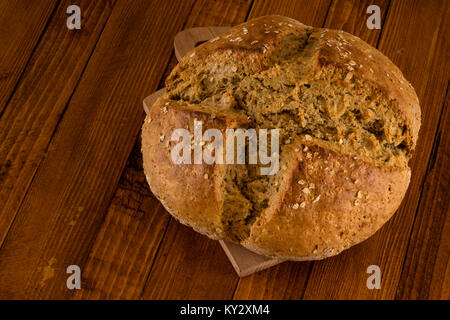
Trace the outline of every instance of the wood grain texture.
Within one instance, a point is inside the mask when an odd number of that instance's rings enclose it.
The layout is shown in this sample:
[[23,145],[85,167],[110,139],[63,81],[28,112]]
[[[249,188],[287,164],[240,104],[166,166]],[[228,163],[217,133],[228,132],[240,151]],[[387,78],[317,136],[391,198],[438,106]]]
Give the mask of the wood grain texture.
[[378,0],[374,1],[368,0],[360,1],[362,0],[334,0],[330,7],[324,27],[327,28],[343,30],[357,36],[365,41],[375,47],[378,43],[381,30],[375,29],[371,30],[367,28],[366,21],[369,16],[366,12],[368,7],[371,5],[376,5],[380,8],[381,14],[381,25],[382,27],[390,4],[390,0]]
[[[102,236],[96,238],[84,270],[83,277],[90,287],[81,290],[73,297],[78,299],[93,298],[137,298],[141,297],[158,299],[169,296],[174,297],[170,287],[177,283],[183,284],[183,289],[174,292],[183,292],[184,296],[197,297],[201,296],[201,288],[212,293],[222,283],[228,290],[219,291],[216,296],[231,297],[237,281],[231,266],[217,242],[211,241],[174,221],[170,222],[169,231],[164,231],[170,216],[160,206],[159,201],[148,202],[145,207],[141,203],[147,199],[150,192],[146,183],[141,185],[145,178],[142,168],[142,161],[140,153],[140,140],[135,145],[129,161],[133,166],[128,166],[120,181],[100,232]],[[250,6],[251,1],[196,1],[183,29],[213,24],[220,25],[230,25],[244,20]],[[204,242],[202,256],[211,260],[212,264],[196,259],[203,267],[197,268],[192,264],[197,261],[190,259],[189,255],[195,254],[193,243]],[[132,272],[127,273],[119,271],[130,267],[128,263],[122,259],[123,255],[136,257],[134,264],[142,266]],[[145,243],[149,248],[129,246],[130,242],[140,242],[149,236],[141,232],[150,232],[154,230],[152,241]],[[117,290],[112,286],[105,287],[104,284],[107,279],[115,283],[127,284],[130,288],[125,291]],[[132,217],[122,224],[122,230],[133,230],[117,236],[117,221],[123,221],[122,214]],[[214,278],[205,277],[206,271],[214,267],[218,273],[225,273],[222,277],[213,272]],[[173,268],[165,268],[167,250],[170,250]],[[164,226],[156,229],[134,228],[141,223],[150,226],[150,224]],[[182,281],[183,277],[193,278],[192,273],[203,275],[196,278],[198,283]],[[177,62],[173,54],[166,73],[166,76]],[[137,199],[133,208],[126,204],[128,198]],[[126,186],[135,184],[141,187],[131,189]],[[158,246],[165,234],[165,242]],[[153,262],[158,252],[158,263]],[[117,238],[114,244],[108,239]],[[158,283],[158,287],[153,286],[154,280]],[[172,46],[173,36],[170,40]],[[169,232],[174,233],[170,237]],[[135,215],[131,214],[135,210]]]
[[173,46],[165,38],[171,38],[180,30],[189,12],[192,3],[184,0],[176,7],[165,1],[134,1],[131,7],[127,1],[117,1],[95,50],[52,139],[46,158],[42,161],[15,220],[0,251],[0,281],[2,285],[1,296],[12,298],[61,298],[70,296],[74,293],[66,288],[66,267],[75,264],[83,268],[90,248],[104,217],[145,115],[141,104],[145,93],[156,89],[159,80],[151,75],[162,74]]
[[240,279],[238,286],[232,299],[242,300],[253,299],[302,299],[312,264],[309,262],[300,262],[296,263],[290,262],[284,262],[276,266],[245,278]]
[[450,93],[447,86],[447,95],[443,112],[440,118],[440,125],[434,142],[433,151],[427,169],[427,174],[423,183],[423,192],[420,201],[415,220],[412,234],[408,245],[408,249],[401,276],[398,290],[396,294],[396,299],[441,299],[450,300],[450,231],[449,194],[450,186],[449,182],[450,174],[450,137],[448,133],[450,129]]
[[[0,27],[7,21],[18,30],[0,28],[0,44],[11,44],[7,51],[0,51],[0,162],[0,235],[9,230],[0,251],[0,298],[151,299],[182,298],[223,299],[450,299],[450,221],[448,212],[449,100],[448,88],[450,69],[448,53],[450,10],[448,1],[381,0],[377,1],[335,0],[217,1],[132,1],[118,0],[107,21],[107,11],[100,10],[103,1],[93,1],[85,13],[92,29],[103,33],[99,36],[84,33],[70,38],[65,27],[64,15],[52,2],[0,1]],[[143,118],[142,99],[163,85],[163,80],[177,63],[172,48],[174,35],[183,29],[195,26],[234,25],[247,19],[266,14],[284,14],[312,26],[344,29],[376,45],[398,65],[417,90],[422,110],[422,126],[416,153],[412,161],[412,181],[405,200],[393,219],[370,239],[335,257],[319,262],[285,263],[240,280],[218,244],[171,219],[149,190],[144,177],[138,137]],[[384,22],[382,30],[369,30],[364,26],[368,15],[364,12],[369,4],[379,4]],[[80,264],[82,272],[82,289],[74,292],[66,289],[66,267],[71,264]],[[380,265],[382,272],[382,290],[366,289],[366,267],[371,264]],[[27,17],[31,30],[19,25]],[[80,61],[70,65],[62,62],[74,60],[77,53]],[[106,22],[103,32],[97,29]],[[96,14],[100,21],[91,20]],[[60,29],[53,25],[63,23]]]
[[318,27],[322,27],[325,21],[326,15],[331,3],[331,0],[319,0],[315,1],[301,0],[278,0],[272,1],[256,0],[249,15],[249,19],[259,17],[259,16],[276,14],[290,17],[310,26]]
[[[386,21],[383,27],[379,49],[396,63],[417,91],[422,111],[422,126],[415,156],[410,163],[412,170],[411,183],[402,204],[393,218],[373,236],[364,242],[338,256],[314,264],[305,294],[305,299],[394,299],[396,293],[418,202],[422,190],[421,186],[431,151],[442,106],[449,73],[445,58],[447,49],[444,41],[436,41],[445,37],[445,18],[448,14],[448,5],[435,1],[393,1],[390,6]],[[382,274],[381,290],[368,290],[366,286],[367,277],[366,268],[372,264],[380,266]],[[420,23],[420,28],[410,27]]]
[[83,9],[83,30],[70,31],[65,26],[67,17],[66,8],[70,5],[71,1],[62,1],[55,12],[22,77],[21,81],[10,100],[0,119],[0,245],[1,245],[25,195],[39,165],[46,154],[47,148],[58,123],[88,61],[112,9],[113,1],[103,1],[99,2],[85,0],[78,3]]
[[136,145],[131,155],[124,173],[123,173],[111,204],[90,252],[89,257],[83,269],[83,284],[82,289],[75,292],[74,299],[135,299],[139,298],[146,280],[148,269],[152,264],[152,260],[155,255],[160,242],[165,232],[170,217],[159,202],[150,191],[143,172],[140,145]]
[[15,88],[18,81],[51,15],[53,10],[57,4],[57,0],[32,1],[24,0],[19,0],[15,1],[0,1],[0,101],[0,115]]
[[176,221],[172,218],[160,248],[141,297],[145,299],[231,299],[238,280],[234,270],[223,251],[218,241],[211,240]]

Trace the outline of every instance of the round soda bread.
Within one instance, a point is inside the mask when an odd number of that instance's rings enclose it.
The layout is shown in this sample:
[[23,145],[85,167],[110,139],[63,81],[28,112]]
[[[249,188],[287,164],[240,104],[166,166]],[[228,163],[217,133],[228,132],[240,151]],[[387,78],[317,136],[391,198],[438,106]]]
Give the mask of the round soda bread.
[[[341,31],[309,27],[287,17],[264,16],[240,25],[194,49],[183,58],[166,80],[166,93],[155,102],[146,117],[142,132],[142,150],[146,177],[153,193],[177,220],[212,238],[232,241],[260,254],[291,260],[315,260],[332,256],[370,237],[392,216],[402,201],[410,180],[409,160],[416,144],[420,123],[420,107],[415,91],[396,66],[384,55],[357,37]],[[179,142],[170,140],[174,130],[180,127],[194,133],[194,120],[201,121],[203,131],[214,127],[224,133],[227,128],[280,129],[279,171],[273,175],[261,175],[257,164],[173,164],[170,151]]]

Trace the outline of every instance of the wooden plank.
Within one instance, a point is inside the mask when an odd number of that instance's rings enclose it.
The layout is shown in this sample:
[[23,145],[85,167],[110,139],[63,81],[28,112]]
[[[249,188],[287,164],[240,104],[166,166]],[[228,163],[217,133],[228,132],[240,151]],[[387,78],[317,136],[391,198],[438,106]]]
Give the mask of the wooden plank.
[[[271,270],[267,271],[262,275],[255,275],[240,280],[234,299],[299,299],[303,296],[313,262],[287,262]],[[314,21],[323,21],[324,27],[337,29],[341,29],[356,35],[375,46],[378,39],[379,31],[372,31],[365,28],[366,15],[365,11],[368,5],[369,1],[350,1],[333,1],[328,11],[328,13],[322,9],[323,20],[319,17],[314,17],[313,13],[318,11],[305,4],[298,4],[298,15],[304,15],[304,19],[314,19],[312,20],[298,20],[309,25],[315,25]],[[370,1],[370,4],[374,4],[379,5],[382,10],[386,10],[389,2],[387,1]],[[295,17],[297,13],[293,11],[285,13],[290,16]],[[293,285],[291,277],[287,276],[293,274],[296,279],[295,285]],[[312,12],[305,12],[307,8],[311,8]],[[261,280],[268,277],[271,280]],[[294,288],[289,290],[286,288]]]
[[218,241],[211,240],[176,221],[171,219],[167,232],[164,238],[142,294],[142,299],[230,299],[236,286],[238,277],[223,251]]
[[155,1],[134,1],[131,7],[128,1],[120,0],[115,6],[81,80],[50,143],[46,157],[41,163],[22,205],[0,251],[0,269],[1,297],[16,298],[59,298],[70,297],[74,292],[66,288],[66,267],[75,263],[83,269],[90,248],[102,222],[144,118],[142,99],[147,93],[155,90],[159,80],[155,75],[161,74],[168,61],[172,46],[171,38],[180,30],[190,10],[192,2],[184,1],[178,3]]
[[57,125],[87,63],[112,9],[112,1],[106,1],[96,2],[85,0],[78,3],[83,9],[83,23],[82,30],[69,31],[65,26],[67,17],[66,9],[72,2],[67,0],[59,5],[49,24],[46,32],[33,55],[21,81],[8,104],[0,120],[0,246],[3,241],[39,165],[45,156],[48,145]]
[[23,0],[15,1],[0,1],[0,49],[0,89],[0,115],[14,90],[19,79],[41,35],[45,28],[47,22],[50,18],[53,11],[57,4],[56,0],[35,1]]
[[283,260],[269,257],[258,254],[251,251],[240,245],[231,242],[220,240],[219,242],[239,277],[245,277],[252,274],[256,273],[274,266],[284,262]]
[[131,155],[100,230],[97,235],[87,261],[83,270],[82,290],[77,290],[73,298],[78,299],[125,299],[138,298],[146,281],[147,273],[160,242],[164,234],[169,220],[169,216],[157,199],[153,196],[149,188],[143,172],[140,145],[137,144]]
[[439,299],[450,300],[450,236],[449,193],[450,187],[448,179],[450,175],[450,137],[448,133],[450,129],[450,114],[449,110],[450,100],[450,93],[447,87],[447,95],[446,102],[436,137],[423,188],[424,191],[421,198],[413,229],[396,296],[397,299]]
[[[109,174],[117,169],[106,168],[110,163],[85,155],[86,163],[75,157],[76,168],[68,170],[72,182],[83,169],[82,164],[87,163],[95,178],[94,185],[90,182],[85,190],[72,184],[66,188],[61,177],[66,167],[61,164],[39,172],[35,179],[42,186],[49,187],[52,196],[45,196],[45,189],[38,191],[32,188],[34,204],[27,198],[16,223],[8,236],[5,255],[0,249],[0,297],[68,297],[70,293],[56,291],[65,289],[65,266],[74,263],[73,258],[79,259],[83,272],[83,285],[86,290],[77,292],[76,297],[99,297],[118,298],[137,297],[152,265],[163,281],[171,281],[165,287],[156,276],[149,278],[144,297],[218,297],[227,297],[236,280],[227,267],[213,242],[174,222],[170,223],[170,229],[159,251],[156,263],[154,258],[164,233],[168,217],[154,199],[150,198],[145,183],[141,186],[143,176],[138,165],[132,163],[124,174],[111,206],[103,222],[100,211],[104,212],[116,181]],[[444,42],[439,40],[448,34],[443,17],[448,16],[448,5],[437,11],[434,4],[427,4],[422,16],[416,3],[399,4],[393,1],[394,13],[390,13],[389,28],[383,30],[382,48],[402,69],[419,92],[424,116],[418,150],[413,161],[413,181],[405,203],[392,222],[375,236],[375,244],[362,244],[345,253],[341,259],[334,258],[314,264],[305,298],[397,298],[417,297],[422,289],[431,297],[448,299],[450,272],[448,260],[450,221],[440,210],[445,209],[440,201],[430,204],[432,196],[446,195],[447,186],[432,188],[435,183],[443,183],[437,177],[448,172],[442,153],[448,142],[442,142],[432,145],[438,125],[447,78],[442,77],[449,73]],[[286,263],[240,281],[235,298],[302,298],[307,276],[313,263]],[[79,137],[96,140],[102,154],[101,139],[94,139],[101,132],[90,129],[85,133],[71,133],[70,142],[61,140],[50,147],[49,157],[71,151],[77,146],[87,155],[86,143],[74,143]],[[382,292],[367,294],[365,269],[368,262],[381,265],[383,273]],[[126,100],[98,89],[102,96],[97,100],[93,94],[85,100],[75,94],[78,108],[86,102],[91,108],[101,104],[104,111],[107,101],[112,101],[112,111],[117,112],[117,103],[128,104]],[[88,84],[94,87],[112,73],[116,79],[125,74],[124,66],[119,72],[103,66],[95,69],[103,75],[97,78],[94,72],[90,72]],[[128,97],[140,105],[140,99],[155,88],[157,71],[153,70],[155,76],[146,79],[146,90],[141,97],[134,99],[141,91],[135,88]],[[119,41],[116,37],[111,46],[125,50],[133,50],[132,42],[138,37],[122,41],[123,34],[119,32]],[[172,252],[180,241],[185,245],[191,242],[200,252],[193,261],[188,254],[192,248],[185,246]],[[439,155],[428,166],[429,175],[425,176],[428,158],[433,149]],[[413,224],[412,236],[403,270],[402,264]],[[52,186],[52,173],[56,178],[61,195],[55,196],[57,188]],[[126,154],[127,150],[120,145],[112,156]],[[416,222],[413,216],[423,189]],[[116,88],[118,82],[109,81],[102,86]],[[92,250],[87,264],[82,264],[91,245]],[[102,48],[109,63],[115,60],[107,54],[109,50]],[[123,129],[115,119],[113,129],[119,131]],[[143,23],[141,19],[131,30],[139,30]],[[419,238],[428,243],[417,249]],[[149,44],[145,44],[148,54],[154,54]],[[68,233],[66,224],[78,229]],[[107,125],[103,120],[96,120],[97,126]],[[395,288],[403,272],[397,295]],[[102,226],[97,236],[95,229],[101,222]],[[420,177],[415,176],[417,169],[423,170]],[[214,278],[219,272],[225,273],[224,277]],[[223,14],[211,11],[198,14]],[[433,30],[429,29],[432,24],[441,26]],[[131,71],[141,76],[136,66]],[[426,247],[438,253],[424,252]],[[417,21],[421,22],[420,28],[413,27]],[[444,111],[442,119],[448,118],[448,112]],[[78,119],[72,110],[71,120]],[[62,159],[70,163],[71,155]],[[126,18],[122,26],[130,26]],[[336,6],[336,12],[349,13],[341,10]],[[219,264],[209,260],[219,258]],[[122,53],[116,60],[124,60]],[[424,257],[431,261],[424,265]],[[109,148],[118,144],[109,142]],[[93,196],[102,198],[85,200]],[[163,276],[168,269],[171,275]],[[103,185],[98,181],[102,179],[106,180]],[[117,138],[108,141],[124,141]],[[55,242],[60,249],[54,250]],[[67,241],[65,248],[60,245]],[[444,219],[444,227],[439,223]]]
[[370,5],[376,5],[380,7],[381,15],[381,25],[383,25],[389,6],[391,0],[379,0],[373,1],[367,0],[363,1],[359,0],[334,0],[330,7],[324,27],[327,28],[343,30],[359,37],[373,46],[376,46],[380,36],[381,30],[375,29],[371,30],[367,28],[366,22],[369,15],[365,12]]
[[[448,35],[446,18],[449,14],[448,2],[442,3],[435,1],[392,1],[382,32],[379,49],[396,63],[416,89],[421,104],[422,114],[422,125],[415,155],[410,163],[412,170],[411,184],[400,208],[391,220],[371,238],[338,256],[314,264],[305,294],[305,299],[393,299],[395,296],[416,210],[422,187],[422,183],[431,151],[448,81],[447,45],[445,41],[439,41]],[[366,286],[367,268],[371,265],[377,265],[381,268],[382,276],[381,290],[369,290]],[[420,20],[420,28],[416,26]]]
[[307,25],[318,27],[322,27],[325,21],[326,15],[331,3],[331,0],[319,0],[315,1],[301,0],[280,0],[272,1],[256,0],[249,15],[249,19],[265,15],[281,15],[290,17],[299,21]]
[[[83,272],[83,279],[88,283],[88,287],[78,291],[74,297],[78,299],[93,298],[139,298],[148,279],[143,298],[153,297],[158,299],[167,294],[168,287],[179,282],[190,296],[199,296],[200,288],[212,292],[217,289],[215,285],[224,286],[228,289],[217,294],[231,297],[237,281],[230,265],[218,244],[181,225],[175,221],[171,221],[167,235],[176,241],[171,240],[158,247],[163,237],[169,214],[164,211],[157,200],[149,200],[149,190],[143,173],[140,149],[140,141],[138,141],[130,158],[129,163],[120,183],[97,238],[96,238]],[[197,1],[194,5],[184,28],[215,24],[230,25],[243,21],[249,9],[250,1],[234,1],[230,2],[214,1]],[[206,265],[222,273],[219,277],[212,272],[208,278],[205,267],[197,268],[192,264],[196,261],[189,258],[197,252],[202,252],[202,261],[210,259],[212,263]],[[177,265],[170,269],[161,268],[166,262],[165,250],[170,250],[171,261],[177,261]],[[198,283],[181,281],[184,277],[192,280],[192,273],[203,274]],[[177,60],[172,56],[166,75],[171,71]],[[157,281],[159,288],[155,289],[150,285],[153,281]],[[133,205],[129,204],[127,199],[133,199]],[[179,292],[179,289],[174,289],[169,292]],[[167,37],[171,42],[174,36]],[[121,233],[117,233],[119,224]],[[131,247],[130,243],[139,243]],[[184,253],[188,258],[181,258]],[[155,261],[156,252],[159,258]],[[151,277],[148,273],[153,269]],[[152,234],[150,241],[148,233]],[[122,259],[126,256],[131,259]],[[128,216],[124,220],[123,215]],[[205,263],[198,261],[201,265]]]

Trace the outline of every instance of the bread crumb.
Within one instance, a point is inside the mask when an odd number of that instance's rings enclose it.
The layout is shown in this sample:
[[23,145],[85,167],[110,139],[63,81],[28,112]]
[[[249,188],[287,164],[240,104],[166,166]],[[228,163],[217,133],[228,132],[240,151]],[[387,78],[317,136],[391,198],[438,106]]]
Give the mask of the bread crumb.
[[193,52],[190,56],[190,57],[194,57],[196,53],[197,52]]
[[315,189],[315,184],[314,183],[310,183],[309,186],[310,189]]
[[163,134],[161,134],[159,138],[161,142],[163,142],[165,138],[165,135]]
[[358,191],[357,194],[357,198],[361,199],[362,197],[363,196],[361,191]]
[[297,203],[296,203],[292,205],[292,207],[295,211],[296,210],[299,208],[299,204]]
[[208,179],[208,177],[209,177],[207,173],[204,174],[204,179]]
[[147,123],[151,123],[152,119],[150,116],[147,121]]
[[254,45],[258,43],[260,41],[257,40],[255,40],[251,42],[251,45]]
[[315,203],[319,201],[321,196],[319,194],[313,201],[313,203]]
[[298,182],[296,182],[300,185],[303,185],[305,182],[302,180],[298,180]]
[[302,192],[306,194],[310,194],[310,191],[308,187],[304,187],[306,188],[302,189]]
[[306,204],[306,203],[304,200],[300,205],[301,208],[305,208]]

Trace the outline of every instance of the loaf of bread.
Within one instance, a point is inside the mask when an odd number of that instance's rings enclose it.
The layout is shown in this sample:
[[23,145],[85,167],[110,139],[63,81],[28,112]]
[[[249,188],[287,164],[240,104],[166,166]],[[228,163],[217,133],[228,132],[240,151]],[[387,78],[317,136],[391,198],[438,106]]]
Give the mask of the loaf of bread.
[[[370,237],[390,218],[399,206],[409,184],[411,172],[408,165],[417,140],[420,123],[420,109],[416,93],[397,67],[384,55],[357,37],[341,31],[309,27],[287,17],[265,16],[234,27],[227,32],[199,46],[186,55],[174,69],[166,80],[166,93],[156,101],[149,111],[142,129],[142,148],[145,173],[152,192],[177,220],[212,238],[232,241],[260,254],[291,260],[315,260],[332,256]],[[174,164],[170,152],[176,142],[170,139],[174,130],[180,127],[194,133],[194,120],[201,121],[203,131],[214,127],[222,132],[231,128],[280,129],[279,171],[272,175],[261,175],[258,164]]]

